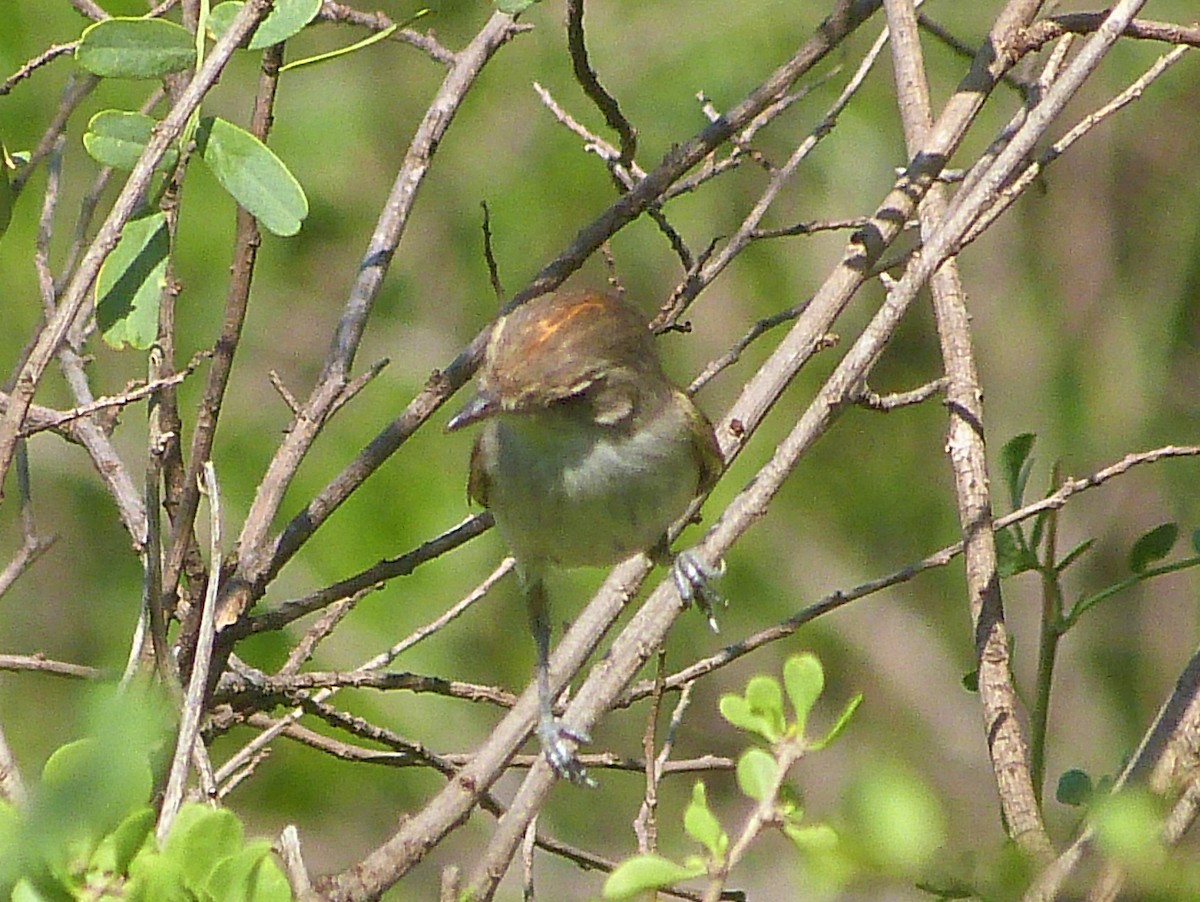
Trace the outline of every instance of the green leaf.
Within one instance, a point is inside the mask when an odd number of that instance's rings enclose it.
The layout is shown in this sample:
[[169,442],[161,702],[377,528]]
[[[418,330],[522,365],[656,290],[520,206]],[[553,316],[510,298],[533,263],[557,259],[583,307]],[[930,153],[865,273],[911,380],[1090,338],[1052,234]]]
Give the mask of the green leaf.
[[1030,455],[1036,439],[1036,433],[1022,433],[1009,440],[1001,450],[1002,467],[1006,484],[1009,488],[1011,508],[1016,509],[1021,506],[1032,462]]
[[224,188],[240,205],[257,218],[263,227],[275,234],[286,237],[297,233],[308,212],[308,203],[301,186],[280,159],[257,138],[225,120],[215,117],[201,118],[196,134],[198,153]]
[[851,824],[847,831],[881,870],[898,875],[917,875],[934,860],[947,838],[946,820],[937,796],[915,775],[887,762],[882,762],[874,769],[862,775],[847,795],[847,811]]
[[783,736],[786,728],[783,705],[783,695],[779,682],[771,676],[759,675],[751,678],[747,685],[745,697],[752,711],[767,722],[769,731],[762,735],[773,743]]
[[1063,804],[1073,806],[1081,806],[1087,804],[1093,797],[1095,789],[1091,777],[1084,771],[1077,769],[1071,769],[1064,772],[1058,779],[1055,795],[1056,800]]
[[770,740],[773,731],[770,721],[753,710],[744,697],[732,694],[726,694],[720,699],[719,710],[723,717],[734,726],[745,731],[754,733]]
[[42,852],[53,869],[75,855],[83,855],[87,859],[100,839],[114,830],[132,813],[148,804],[154,781],[143,750],[120,744],[113,744],[93,735],[57,748],[44,765],[41,781],[31,809],[31,822],[38,825],[37,835]]
[[135,856],[145,844],[155,823],[155,812],[148,806],[137,810],[125,818],[117,828],[102,839],[91,859],[90,865],[96,870],[116,874],[125,874]]
[[239,852],[222,860],[216,867],[208,881],[207,890],[211,898],[218,900],[238,900],[242,902],[290,902],[292,895],[287,879],[270,854],[271,842],[263,840],[251,843]]
[[817,824],[802,826],[786,822],[783,826],[783,831],[802,853],[826,853],[833,850],[838,844],[838,837],[833,828],[825,824]]
[[1057,573],[1062,573],[1079,558],[1090,550],[1094,545],[1096,540],[1093,538],[1082,541],[1078,544],[1054,566]]
[[94,75],[111,78],[158,79],[167,74],[186,70],[194,66],[196,58],[192,35],[181,26],[163,19],[127,18],[108,18],[85,28],[75,52],[75,58],[79,65]]
[[812,750],[820,750],[826,747],[831,743],[844,731],[853,715],[862,702],[864,697],[862,693],[856,693],[847,703],[838,719],[824,737],[809,744]]
[[796,735],[804,736],[808,715],[824,688],[824,675],[821,663],[814,654],[809,653],[790,657],[785,663],[783,671],[784,683],[789,698],[796,714]]
[[776,811],[781,817],[799,820],[803,815],[803,799],[801,793],[793,784],[782,781],[775,799]]
[[621,863],[609,876],[605,882],[602,893],[604,899],[617,900],[629,899],[647,891],[670,886],[683,880],[692,878],[704,873],[702,866],[685,867],[653,853],[633,857]]
[[977,693],[979,690],[979,672],[977,668],[965,673],[964,673],[960,680],[961,684],[966,691],[970,693]]
[[[84,146],[91,157],[101,164],[123,170],[132,170],[150,140],[153,127],[157,124],[157,120],[142,113],[112,110],[102,110],[91,119],[83,139]],[[170,148],[155,167],[159,171],[167,171],[175,166],[178,154],[174,148]]]
[[1092,810],[1092,823],[1096,832],[1097,844],[1103,853],[1127,865],[1142,868],[1152,868],[1161,866],[1165,852],[1161,840],[1162,814],[1159,810],[1160,802],[1144,790],[1127,789],[1116,794],[1099,799]]
[[772,794],[778,774],[778,764],[771,754],[760,748],[750,748],[742,755],[738,762],[736,772],[739,787],[746,796],[760,802],[765,800]]
[[720,823],[707,804],[705,786],[703,782],[697,781],[694,786],[691,801],[684,813],[684,827],[687,834],[705,847],[713,859],[719,862],[723,861],[729,842],[728,836],[722,828]]
[[[253,33],[247,46],[251,50],[260,50],[286,40],[298,33],[315,18],[320,9],[321,0],[276,0],[275,6]],[[228,29],[244,4],[239,0],[229,0],[212,8],[208,20],[208,32],[217,41]]]
[[1167,557],[1178,539],[1179,529],[1177,523],[1164,523],[1141,536],[1134,544],[1129,555],[1129,569],[1135,573],[1143,573],[1150,564]]
[[994,535],[997,558],[998,573],[1003,579],[1034,569],[1038,563],[1035,555],[1021,541],[1017,526],[1012,526],[995,531]]
[[200,803],[189,803],[182,806],[163,846],[163,855],[176,863],[188,887],[196,893],[202,891],[220,860],[242,851],[244,830],[238,818],[228,809],[216,809]]
[[96,285],[97,299],[96,318],[105,342],[118,349],[128,345],[141,350],[149,348],[156,339],[160,296],[164,286],[170,245],[165,214],[156,213],[126,222],[120,240],[101,268]]
[[197,897],[186,886],[181,862],[174,857],[165,856],[152,847],[148,847],[135,857],[130,866],[130,879],[126,887],[126,895],[129,902],[195,902]]

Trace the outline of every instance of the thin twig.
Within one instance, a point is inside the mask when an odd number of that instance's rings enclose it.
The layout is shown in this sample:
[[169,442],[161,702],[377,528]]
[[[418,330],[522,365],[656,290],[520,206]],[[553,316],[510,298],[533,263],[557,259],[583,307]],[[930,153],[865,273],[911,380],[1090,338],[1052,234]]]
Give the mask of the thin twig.
[[281,629],[297,619],[343,599],[357,597],[362,593],[380,587],[389,579],[409,575],[419,566],[456,548],[492,527],[494,520],[490,513],[473,515],[435,538],[423,543],[415,549],[398,557],[383,560],[361,572],[301,598],[282,603],[278,608],[247,618],[231,631],[234,636]]
[[[189,763],[192,759],[192,748],[199,738],[199,724],[204,705],[209,669],[214,643],[217,593],[219,581],[213,577],[209,582],[203,606],[195,651],[192,656],[192,666],[173,759],[156,828],[156,837],[161,844],[169,832],[183,798]],[[204,467],[205,493],[209,498],[210,566],[214,573],[218,571],[222,557],[222,515],[219,485],[212,462],[206,462]]]
[[[946,379],[948,434],[945,446],[955,481],[956,506],[964,539],[967,606],[970,610],[985,735],[1008,834],[1025,852],[1048,859],[1053,847],[1042,819],[1027,746],[1018,718],[998,569],[984,437],[983,393],[980,385],[963,285],[955,257],[928,275]],[[898,102],[909,157],[921,150],[933,122],[932,103],[924,67],[915,8],[911,0],[883,0],[893,39],[893,61]],[[926,240],[935,235],[946,219],[948,203],[945,185],[936,182],[918,207],[922,236]]]
[[584,0],[567,0],[566,7],[568,48],[576,80],[587,95],[602,113],[608,126],[618,133],[620,140],[620,153],[617,163],[629,169],[636,154],[638,133],[621,111],[618,102],[600,83],[588,58],[583,22]]
[[491,284],[498,308],[503,308],[505,301],[505,293],[500,275],[492,241],[490,210],[486,201],[481,201],[482,217],[481,228],[483,240],[484,256],[488,271]]
[[[1018,46],[1022,53],[1031,52],[1067,33],[1091,34],[1097,31],[1106,20],[1108,13],[1102,11],[1064,14],[1047,17],[1026,28],[1019,40]],[[1187,26],[1136,18],[1127,22],[1120,36],[1137,39],[1158,41],[1200,48],[1200,25]]]
[[677,286],[651,323],[651,329],[657,329],[676,320],[703,288],[723,272],[742,251],[751,244],[765,216],[784,187],[822,139],[830,134],[838,118],[863,84],[886,44],[887,34],[885,29],[877,38],[854,73],[820,122],[795,149],[784,164],[773,172],[770,182],[737,229],[720,250]]
[[914,389],[902,392],[880,395],[872,390],[864,383],[854,398],[853,402],[868,409],[887,413],[904,407],[920,404],[932,397],[945,391],[948,383],[947,377],[940,377]]
[[[44,431],[61,429],[72,422],[112,408],[123,408],[153,395],[163,387],[180,384],[192,374],[202,361],[210,356],[210,351],[201,351],[182,369],[165,378],[153,379],[130,388],[119,394],[99,397],[88,403],[66,410],[38,407],[32,409],[37,415],[28,419],[20,434],[25,438]],[[0,410],[4,409],[8,399],[0,394]]]
[[0,654],[0,671],[19,672],[34,672],[80,679],[97,680],[110,675],[98,668],[50,659],[39,653],[31,655],[14,655]]
[[15,72],[0,84],[0,96],[7,95],[19,83],[30,76],[35,71],[58,57],[74,52],[78,44],[78,40],[64,44],[58,44],[52,45],[40,54],[26,62]]

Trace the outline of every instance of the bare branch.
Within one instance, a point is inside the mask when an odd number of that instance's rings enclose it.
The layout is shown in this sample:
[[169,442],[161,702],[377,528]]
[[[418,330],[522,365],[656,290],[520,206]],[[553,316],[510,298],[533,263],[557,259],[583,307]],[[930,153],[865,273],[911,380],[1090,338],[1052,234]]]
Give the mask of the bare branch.
[[[169,832],[183,798],[189,763],[192,759],[193,747],[199,740],[199,724],[203,710],[216,629],[215,625],[218,581],[211,578],[202,609],[199,632],[192,658],[192,665],[177,738],[175,751],[156,828],[156,836],[160,844]],[[222,513],[220,491],[213,465],[208,461],[203,470],[205,482],[205,493],[209,499],[210,565],[214,572],[219,568],[222,555]]]
[[106,676],[105,672],[98,668],[50,659],[39,653],[32,655],[0,655],[0,671],[21,672],[34,672],[79,679],[96,680]]

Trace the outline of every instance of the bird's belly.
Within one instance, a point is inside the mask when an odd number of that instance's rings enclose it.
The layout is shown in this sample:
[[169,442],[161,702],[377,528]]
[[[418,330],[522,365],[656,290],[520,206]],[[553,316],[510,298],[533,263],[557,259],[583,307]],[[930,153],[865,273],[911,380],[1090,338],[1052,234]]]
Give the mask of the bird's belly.
[[526,562],[549,561],[565,567],[609,565],[653,546],[671,523],[682,514],[697,491],[697,465],[686,435],[667,437],[662,433],[584,440],[573,434],[529,436],[503,430],[497,435],[499,460],[489,499],[500,532],[515,555]]

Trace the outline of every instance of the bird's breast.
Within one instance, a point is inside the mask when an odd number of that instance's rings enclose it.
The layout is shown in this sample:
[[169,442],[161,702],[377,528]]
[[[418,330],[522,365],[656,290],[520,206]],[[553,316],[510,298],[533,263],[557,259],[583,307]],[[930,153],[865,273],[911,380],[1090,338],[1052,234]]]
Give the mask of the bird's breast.
[[488,423],[481,438],[489,481],[488,505],[495,515],[499,530],[515,556],[530,563],[550,562],[565,566],[608,565],[651,547],[688,505],[698,490],[698,466],[685,419],[670,405],[662,414],[628,431],[554,413],[500,417]]

